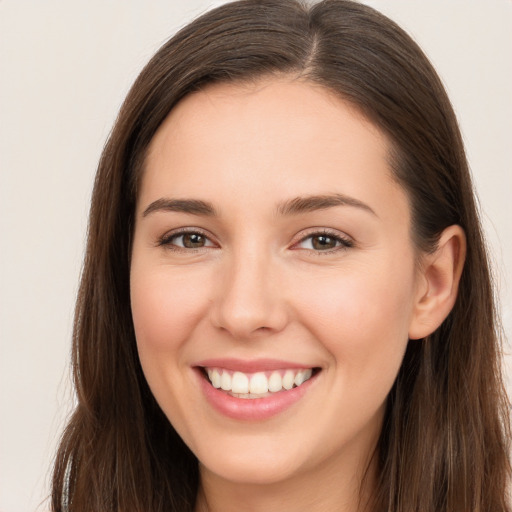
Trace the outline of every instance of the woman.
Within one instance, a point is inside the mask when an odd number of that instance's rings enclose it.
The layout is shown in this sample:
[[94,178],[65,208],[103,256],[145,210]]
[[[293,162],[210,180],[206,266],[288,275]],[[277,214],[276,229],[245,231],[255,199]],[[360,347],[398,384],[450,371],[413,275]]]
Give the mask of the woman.
[[488,267],[460,133],[450,103],[435,72],[418,47],[395,24],[368,7],[342,0],[330,0],[308,7],[293,1],[240,1],[217,8],[190,24],[163,46],[142,72],[126,99],[100,163],[93,195],[87,252],[75,319],[74,358],[78,405],[63,437],[54,472],[53,510],[282,510],[461,511],[508,510],[508,409],[500,374],[499,347]]

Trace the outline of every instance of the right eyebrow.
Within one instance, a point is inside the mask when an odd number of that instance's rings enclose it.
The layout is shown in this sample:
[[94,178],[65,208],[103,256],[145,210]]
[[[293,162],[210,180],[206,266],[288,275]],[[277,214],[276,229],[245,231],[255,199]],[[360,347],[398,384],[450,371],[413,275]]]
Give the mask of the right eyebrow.
[[205,201],[192,199],[182,199],[160,198],[153,202],[146,208],[142,214],[142,217],[145,217],[152,213],[160,211],[169,212],[178,212],[206,216],[216,216],[217,214],[215,209],[211,203]]
[[343,194],[335,193],[337,194],[317,195],[301,197],[297,197],[279,204],[277,210],[280,215],[290,215],[326,209],[338,206],[349,206],[361,209],[370,213],[375,216],[378,216],[371,207],[358,199]]

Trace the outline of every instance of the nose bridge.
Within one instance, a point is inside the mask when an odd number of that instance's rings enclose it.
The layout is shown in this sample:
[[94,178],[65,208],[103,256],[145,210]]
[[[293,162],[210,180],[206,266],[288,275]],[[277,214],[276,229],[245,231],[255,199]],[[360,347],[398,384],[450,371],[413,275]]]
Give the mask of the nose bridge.
[[286,314],[278,278],[278,272],[275,259],[268,248],[259,244],[248,242],[232,251],[223,263],[222,275],[220,277],[222,283],[216,300],[215,317],[214,321],[217,326],[228,331],[237,339],[247,338],[258,333],[281,330],[286,322]]

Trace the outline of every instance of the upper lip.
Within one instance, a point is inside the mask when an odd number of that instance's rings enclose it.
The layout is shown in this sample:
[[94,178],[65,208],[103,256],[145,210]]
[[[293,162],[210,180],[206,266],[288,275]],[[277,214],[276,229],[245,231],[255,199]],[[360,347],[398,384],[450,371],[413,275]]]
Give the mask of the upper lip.
[[220,368],[233,371],[239,371],[245,373],[252,373],[277,370],[286,369],[301,369],[314,368],[314,365],[275,359],[271,359],[263,358],[259,359],[247,360],[232,358],[214,358],[197,362],[194,366],[205,368]]

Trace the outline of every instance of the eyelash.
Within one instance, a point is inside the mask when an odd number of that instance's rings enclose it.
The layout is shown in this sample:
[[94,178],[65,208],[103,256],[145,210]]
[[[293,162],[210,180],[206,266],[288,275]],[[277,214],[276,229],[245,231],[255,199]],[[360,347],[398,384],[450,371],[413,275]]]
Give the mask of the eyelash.
[[[321,250],[308,249],[302,248],[302,250],[307,250],[319,256],[333,253],[351,248],[355,246],[354,242],[350,238],[341,236],[339,233],[326,229],[312,231],[293,244],[294,247],[310,239],[322,236],[332,239],[336,242],[337,246],[331,249]],[[211,242],[210,237],[204,232],[197,228],[186,228],[163,235],[157,242],[157,246],[162,246],[169,250],[177,252],[197,252],[214,246],[210,246],[195,248],[187,248],[178,246],[173,243],[174,240],[185,235],[199,235]]]

